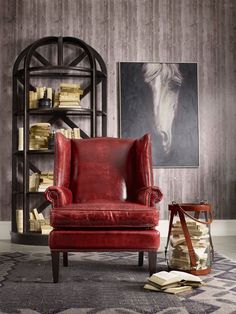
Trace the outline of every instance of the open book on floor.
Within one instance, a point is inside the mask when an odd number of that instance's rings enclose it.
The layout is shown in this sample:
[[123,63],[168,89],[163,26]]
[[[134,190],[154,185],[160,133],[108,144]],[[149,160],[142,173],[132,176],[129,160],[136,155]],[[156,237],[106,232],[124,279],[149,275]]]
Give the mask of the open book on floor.
[[169,272],[165,271],[161,271],[152,275],[152,276],[148,278],[148,283],[143,287],[146,289],[156,291],[161,291],[171,293],[178,293],[186,291],[190,291],[193,287],[198,287],[204,285],[202,279],[197,276],[185,272],[179,271],[173,271]]
[[170,293],[172,294],[176,294],[184,292],[191,291],[192,289],[192,287],[190,286],[183,286],[168,288],[164,289],[160,289],[156,287],[151,284],[147,283],[148,284],[145,284],[144,288],[148,290],[160,292]]

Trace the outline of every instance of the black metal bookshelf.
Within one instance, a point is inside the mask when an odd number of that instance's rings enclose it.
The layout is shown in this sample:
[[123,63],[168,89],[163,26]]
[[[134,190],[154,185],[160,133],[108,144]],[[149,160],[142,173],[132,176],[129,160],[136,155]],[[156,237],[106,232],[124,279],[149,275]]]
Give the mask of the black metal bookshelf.
[[[48,237],[39,233],[31,232],[29,226],[29,222],[30,202],[32,198],[39,198],[37,209],[42,213],[49,204],[43,198],[44,192],[29,192],[29,178],[30,170],[37,173],[41,171],[38,167],[34,165],[32,158],[40,158],[45,155],[47,159],[54,154],[54,150],[29,150],[29,130],[31,118],[38,119],[39,123],[41,117],[52,125],[59,119],[60,119],[71,128],[80,128],[80,133],[82,138],[95,137],[99,135],[103,136],[107,136],[107,72],[105,63],[99,53],[90,46],[80,39],[72,37],[58,37],[52,36],[39,39],[27,47],[20,53],[15,62],[13,69],[13,80],[12,137],[12,224],[11,239],[13,243],[40,245],[46,245]],[[82,83],[86,80],[87,84],[83,89],[83,94],[81,97],[81,108],[41,108],[33,109],[29,108],[29,91],[35,91],[37,85],[35,82],[46,79],[49,80],[55,85],[61,82],[74,82]],[[23,233],[18,233],[16,222],[16,210],[19,208],[23,209]],[[79,123],[72,120],[72,117],[87,119],[90,126],[90,133],[88,134],[79,127]],[[23,126],[23,150],[18,150],[18,128]],[[89,97],[89,104],[88,108],[83,108],[83,97]],[[102,120],[98,124],[98,119]]]

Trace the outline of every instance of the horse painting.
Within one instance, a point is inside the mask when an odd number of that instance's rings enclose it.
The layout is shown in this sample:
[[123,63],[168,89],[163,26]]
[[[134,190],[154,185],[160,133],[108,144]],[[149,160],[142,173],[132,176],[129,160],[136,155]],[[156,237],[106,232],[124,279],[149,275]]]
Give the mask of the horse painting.
[[120,65],[120,113],[119,117],[120,121],[120,136],[124,138],[132,138],[139,137],[146,133],[151,133],[152,139],[153,165],[159,167],[165,166],[176,167],[186,166],[189,167],[196,167],[199,163],[198,105],[197,80],[197,63],[152,63],[130,62],[122,62]]
[[143,67],[145,82],[149,83],[151,87],[153,94],[153,107],[155,130],[161,137],[164,153],[169,154],[170,153],[172,141],[172,126],[175,116],[177,110],[179,93],[183,78],[179,70],[178,64],[174,64],[146,63]]

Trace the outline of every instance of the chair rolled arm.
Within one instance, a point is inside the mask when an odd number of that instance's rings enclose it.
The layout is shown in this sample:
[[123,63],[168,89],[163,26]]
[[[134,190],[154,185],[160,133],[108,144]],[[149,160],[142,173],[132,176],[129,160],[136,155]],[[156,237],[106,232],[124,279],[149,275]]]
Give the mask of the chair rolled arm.
[[155,204],[161,201],[163,197],[163,195],[159,187],[151,186],[147,187],[144,187],[138,190],[138,201],[142,204],[153,207],[155,206]]
[[46,189],[45,194],[46,199],[51,203],[53,208],[56,207],[60,207],[70,203],[72,203],[72,192],[68,188],[61,186],[51,186]]

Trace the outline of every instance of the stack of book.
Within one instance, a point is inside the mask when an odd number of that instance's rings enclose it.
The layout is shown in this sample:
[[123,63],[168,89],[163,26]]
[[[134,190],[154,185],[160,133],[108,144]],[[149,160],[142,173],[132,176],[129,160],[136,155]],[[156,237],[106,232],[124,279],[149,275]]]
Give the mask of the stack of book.
[[34,208],[30,214],[30,231],[35,232],[40,232],[43,234],[49,234],[52,229],[53,229],[49,224],[49,220],[45,218],[43,214],[38,212],[37,208]]
[[38,192],[44,192],[48,187],[53,185],[53,172],[41,172],[39,180]]
[[50,134],[51,125],[48,123],[37,123],[30,126],[29,135],[29,149],[31,150],[35,150],[48,149],[48,141]]
[[[170,242],[171,246],[170,257],[170,268],[176,269],[189,270],[191,267],[189,254],[185,239],[181,225],[180,221],[176,221],[173,225],[172,228]],[[207,251],[209,247],[209,232],[208,227],[200,223],[193,221],[186,221],[187,226],[190,236],[195,253],[197,261],[196,270],[202,270],[207,268],[208,255]]]
[[[66,83],[62,83],[61,85],[60,83],[60,90],[58,98],[58,107],[61,108],[81,108],[80,103],[80,98],[83,93],[79,84]],[[55,99],[55,104],[57,104],[57,99]]]
[[191,291],[193,287],[194,288],[204,285],[203,281],[197,276],[180,271],[172,271],[170,272],[162,271],[152,275],[152,276],[148,278],[148,282],[145,284],[144,288],[148,290],[154,291],[161,292],[176,294],[183,292]]
[[80,136],[80,129],[78,128],[69,129],[65,129],[61,128],[62,129],[59,129],[56,131],[61,133],[66,137],[72,139],[78,139],[82,138]]

